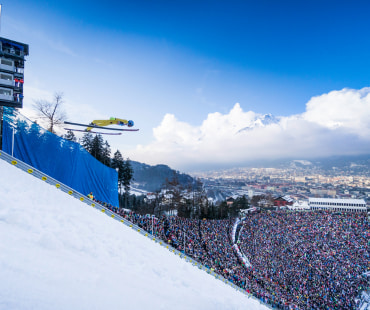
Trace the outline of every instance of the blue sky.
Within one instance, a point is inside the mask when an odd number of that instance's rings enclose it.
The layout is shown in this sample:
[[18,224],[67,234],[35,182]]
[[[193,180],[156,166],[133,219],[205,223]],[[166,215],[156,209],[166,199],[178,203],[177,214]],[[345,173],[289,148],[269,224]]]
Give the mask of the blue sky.
[[[219,138],[225,128],[224,139],[249,126],[264,114],[270,113],[279,118],[279,128],[285,132],[274,139],[289,140],[288,126],[284,127],[285,121],[295,117],[326,130],[341,143],[352,141],[350,150],[354,153],[370,153],[366,139],[361,134],[369,129],[365,119],[359,129],[349,119],[343,120],[354,101],[350,94],[358,99],[357,115],[367,116],[369,112],[368,90],[370,70],[369,3],[365,1],[169,1],[112,1],[108,3],[89,1],[5,1],[3,5],[0,35],[29,44],[30,50],[25,72],[25,96],[24,113],[30,115],[34,100],[50,98],[56,90],[65,93],[65,105],[70,121],[83,121],[114,116],[134,120],[140,132],[109,139],[113,150],[119,148],[125,156],[152,164],[165,163],[180,169],[190,170],[195,167],[199,168],[217,153],[227,156],[224,150],[225,141]],[[211,160],[212,165],[239,165],[253,158],[251,146],[242,143],[243,147],[233,150],[238,155],[228,161],[223,159]],[[321,146],[316,141],[309,150],[305,140],[305,152],[296,150],[299,137],[294,137],[290,153],[269,155],[278,157],[312,155]],[[271,147],[271,141],[259,138],[269,133],[259,133],[260,128],[232,142],[240,145],[240,141],[258,139]],[[325,152],[318,154],[323,156],[344,153],[338,148],[329,149],[325,140]],[[221,128],[211,126],[214,114],[219,112]],[[263,146],[252,146],[262,151],[254,156],[263,159]],[[322,114],[328,113],[325,123],[318,120]],[[339,116],[332,115],[333,110],[343,111]],[[358,144],[353,147],[353,139],[359,139]]]

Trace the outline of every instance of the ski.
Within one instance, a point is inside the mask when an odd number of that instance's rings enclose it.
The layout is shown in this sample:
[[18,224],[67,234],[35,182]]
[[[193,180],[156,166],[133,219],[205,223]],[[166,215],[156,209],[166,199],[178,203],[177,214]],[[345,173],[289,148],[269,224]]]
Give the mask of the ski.
[[119,133],[103,132],[90,131],[82,130],[67,128],[63,128],[66,130],[75,131],[87,133],[101,134],[108,135],[120,135],[123,133]]
[[97,128],[102,129],[112,130],[121,131],[137,131],[140,129],[123,128],[125,129],[115,128],[106,128],[108,127],[87,124],[83,124],[79,123],[69,122],[65,121],[64,124],[80,126],[87,127]]

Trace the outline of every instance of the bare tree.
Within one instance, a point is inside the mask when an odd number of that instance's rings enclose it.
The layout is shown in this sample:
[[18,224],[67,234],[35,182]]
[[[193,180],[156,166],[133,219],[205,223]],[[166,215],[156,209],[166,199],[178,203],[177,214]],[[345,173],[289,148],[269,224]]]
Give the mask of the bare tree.
[[34,103],[34,108],[38,113],[41,118],[46,120],[48,124],[48,131],[55,133],[54,128],[56,126],[63,124],[67,117],[65,112],[62,108],[63,100],[63,92],[57,92],[54,94],[54,98],[52,102],[45,100],[39,100]]

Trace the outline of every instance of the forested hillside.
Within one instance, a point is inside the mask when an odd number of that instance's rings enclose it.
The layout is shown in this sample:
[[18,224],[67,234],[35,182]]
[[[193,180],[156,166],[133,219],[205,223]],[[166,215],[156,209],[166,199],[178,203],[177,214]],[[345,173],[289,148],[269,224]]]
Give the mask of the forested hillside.
[[179,184],[185,186],[194,182],[194,179],[188,175],[172,169],[166,165],[160,165],[152,166],[135,161],[131,161],[131,165],[134,171],[133,178],[135,183],[137,183],[137,187],[146,191],[153,192],[165,187],[166,181],[171,181],[176,178]]

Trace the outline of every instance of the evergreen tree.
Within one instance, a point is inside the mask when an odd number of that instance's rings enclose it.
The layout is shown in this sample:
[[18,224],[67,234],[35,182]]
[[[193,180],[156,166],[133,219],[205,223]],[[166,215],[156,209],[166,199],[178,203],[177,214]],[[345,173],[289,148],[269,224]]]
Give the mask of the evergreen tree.
[[[127,161],[124,160],[122,155],[120,151],[118,149],[114,154],[114,156],[112,160],[112,168],[116,169],[118,172],[118,181],[120,201],[120,206],[124,205],[125,208],[127,208],[128,198],[130,187],[130,182],[132,178],[133,172],[133,171],[129,162],[129,166],[127,165]],[[124,195],[122,192],[124,189]]]
[[109,167],[111,167],[111,160],[110,155],[111,157],[111,151],[110,146],[108,142],[109,141],[105,141],[104,146],[103,144],[102,157],[102,163]]
[[236,201],[235,199],[234,203],[239,211],[241,209],[245,209],[249,208],[249,205],[247,197],[244,194],[243,196],[236,198]]
[[173,210],[178,210],[180,206],[181,202],[181,197],[182,199],[181,192],[182,188],[179,182],[178,175],[175,171],[173,171],[173,175],[171,180],[170,181],[167,177],[166,180],[165,186],[168,192],[171,196],[170,203],[170,209]]
[[93,137],[92,133],[88,132],[84,134],[84,136],[80,140],[80,144],[94,157],[101,162],[107,166],[110,167],[112,166],[111,153],[110,145],[109,145],[108,141],[104,141],[102,135],[98,134]]
[[219,205],[218,210],[218,218],[220,219],[224,219],[228,217],[228,207],[226,201],[224,201]]
[[80,143],[91,155],[92,147],[92,143],[93,137],[92,133],[88,132],[84,134],[80,141]]
[[112,160],[112,168],[122,170],[124,160],[120,151],[118,149],[114,154],[114,156]]
[[119,193],[122,194],[123,183],[124,175],[124,160],[120,151],[118,149],[114,154],[114,156],[112,160],[112,168],[116,169],[118,173],[118,179]]
[[63,138],[70,141],[77,142],[77,139],[75,135],[72,130],[68,130],[66,134],[61,137]]
[[94,157],[101,162],[103,161],[103,156],[104,142],[101,134],[96,134],[94,138],[92,139],[91,150],[90,154]]
[[131,205],[132,210],[136,205],[137,203],[136,202],[137,200],[136,195],[130,195],[132,196]]
[[209,206],[209,218],[212,219],[217,219],[217,213],[216,208],[213,202],[211,202]]
[[127,158],[123,165],[123,172],[122,185],[124,189],[125,197],[125,208],[127,208],[127,199],[129,194],[130,188],[130,184],[133,177],[133,169],[129,158]]
[[188,190],[190,194],[191,192],[191,202],[192,204],[190,216],[192,218],[197,218],[199,219],[205,217],[206,214],[208,214],[208,201],[206,202],[207,197],[203,187],[203,185],[200,179],[195,179],[190,185],[189,183]]

